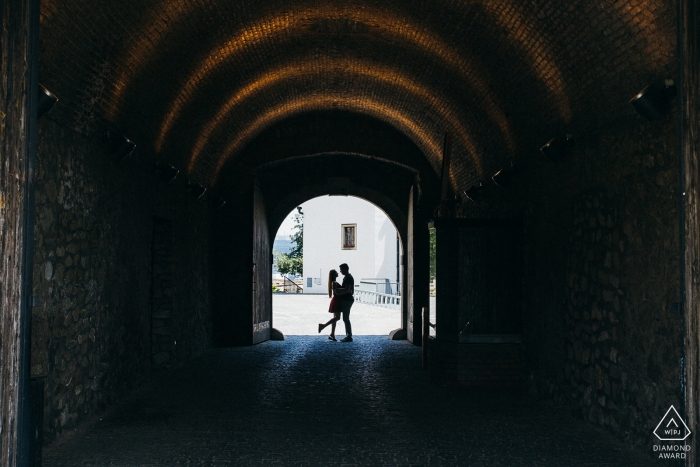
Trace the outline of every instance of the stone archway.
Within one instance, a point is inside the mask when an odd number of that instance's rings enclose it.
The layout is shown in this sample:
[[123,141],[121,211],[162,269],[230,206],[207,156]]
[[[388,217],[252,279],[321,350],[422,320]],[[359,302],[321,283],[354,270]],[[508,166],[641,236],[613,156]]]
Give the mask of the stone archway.
[[[303,201],[323,195],[350,195],[365,199],[383,210],[395,225],[404,248],[404,255],[411,251],[412,259],[403,259],[404,266],[411,265],[411,271],[404,267],[402,282],[411,292],[404,291],[405,300],[402,309],[402,330],[410,323],[407,303],[418,306],[427,301],[427,280],[424,287],[413,287],[408,282],[421,277],[421,268],[427,268],[427,246],[414,248],[407,245],[410,219],[414,222],[412,231],[427,230],[427,218],[423,215],[409,214],[409,198],[419,187],[415,170],[389,161],[357,154],[325,153],[266,165],[258,168],[247,197],[240,200],[235,207],[220,211],[214,232],[217,247],[211,259],[214,267],[213,272],[212,302],[216,345],[243,345],[255,343],[268,338],[259,332],[263,321],[271,321],[271,286],[266,288],[265,280],[269,280],[271,270],[270,249],[270,232],[276,232],[283,218],[295,207]],[[232,268],[233,260],[241,260],[251,263],[254,280],[251,288],[250,272]],[[342,168],[332,174],[321,169],[332,165]],[[270,290],[262,297],[260,287]],[[393,183],[385,183],[388,176]]]
[[[427,268],[428,264],[426,207],[420,212],[416,194],[421,190],[416,170],[395,162],[359,154],[335,153],[325,153],[306,156],[267,164],[258,168],[256,178],[266,198],[274,200],[268,206],[268,231],[275,232],[288,212],[304,201],[323,195],[351,195],[367,200],[384,211],[394,224],[399,234],[403,252],[402,293],[402,314],[400,331],[393,334],[397,339],[406,336],[414,343],[420,345],[420,332],[413,333],[413,329],[420,329],[420,307],[427,306]],[[325,174],[319,168],[331,167],[339,163],[352,168],[341,175],[335,173]],[[392,180],[391,184],[386,183],[387,178]]]
[[[355,282],[352,328],[354,336],[391,335],[393,340],[405,339],[405,308],[403,303],[405,280],[405,244],[395,223],[395,217],[389,216],[386,211],[366,198],[354,195],[351,186],[348,194],[321,193],[300,199],[293,193],[284,201],[299,200],[290,211],[281,225],[271,219],[269,229],[273,253],[273,264],[270,271],[273,283],[272,304],[272,319],[275,329],[286,335],[316,335],[318,323],[324,323],[333,317],[323,313],[328,307],[328,275],[330,270],[340,271],[339,264],[347,263]],[[297,258],[300,268],[291,278],[283,266],[281,272],[276,269],[278,254],[285,253],[291,248],[298,253],[303,244],[303,258]],[[298,224],[302,214],[303,235],[295,240],[303,238],[303,242],[294,243],[292,223]],[[348,244],[346,236],[348,230],[352,230],[353,240]],[[290,277],[296,284],[295,288],[290,282]],[[343,282],[343,276],[339,276],[338,282]],[[344,323],[338,323],[342,332]],[[395,211],[401,211],[394,205]]]

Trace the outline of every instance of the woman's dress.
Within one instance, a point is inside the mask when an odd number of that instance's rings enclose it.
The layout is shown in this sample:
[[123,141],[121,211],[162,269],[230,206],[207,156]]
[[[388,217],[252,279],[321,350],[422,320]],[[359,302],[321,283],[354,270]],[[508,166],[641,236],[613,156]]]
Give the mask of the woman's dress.
[[[341,313],[342,310],[340,301],[338,297],[334,293],[330,303],[329,309],[329,313],[334,313],[332,314]],[[333,288],[338,287],[340,287],[340,284],[336,282],[333,283]]]

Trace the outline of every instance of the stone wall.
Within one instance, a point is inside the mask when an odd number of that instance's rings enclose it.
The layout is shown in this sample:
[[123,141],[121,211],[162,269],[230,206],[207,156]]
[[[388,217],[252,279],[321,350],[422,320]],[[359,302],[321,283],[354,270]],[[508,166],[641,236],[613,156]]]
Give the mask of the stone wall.
[[461,205],[458,214],[465,217],[522,217],[524,222],[523,319],[524,348],[527,356],[529,388],[533,394],[566,402],[577,415],[610,429],[631,444],[643,445],[651,442],[651,432],[670,405],[679,403],[679,360],[682,354],[681,319],[674,306],[679,300],[679,260],[677,195],[678,177],[675,127],[672,115],[652,124],[635,115],[627,115],[594,132],[580,137],[564,161],[554,164],[534,154],[521,158],[516,166],[514,186],[507,190],[488,184],[481,199]]
[[152,308],[151,319],[151,348],[152,362],[155,368],[167,367],[172,360],[176,345],[172,335],[173,319],[173,296],[172,292],[173,268],[173,230],[172,221],[154,217],[153,222],[152,255],[152,279],[151,304]]
[[[146,380],[155,368],[176,364],[206,349],[210,339],[207,262],[208,254],[208,208],[185,193],[181,182],[165,183],[155,177],[152,170],[153,156],[140,151],[121,162],[116,161],[99,141],[91,141],[49,119],[42,119],[38,150],[36,210],[32,355],[32,373],[46,375],[44,430],[48,441],[125,394]],[[156,217],[169,224],[169,251],[163,253],[163,241],[153,243],[154,237],[164,236]],[[168,255],[166,269],[161,259],[154,269],[153,257],[161,258]]]

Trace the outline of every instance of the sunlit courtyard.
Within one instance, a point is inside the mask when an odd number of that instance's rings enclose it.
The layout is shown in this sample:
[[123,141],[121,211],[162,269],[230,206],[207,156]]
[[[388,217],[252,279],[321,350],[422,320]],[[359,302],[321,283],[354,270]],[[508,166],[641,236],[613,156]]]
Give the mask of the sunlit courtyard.
[[[285,335],[318,335],[318,323],[324,323],[332,318],[332,314],[328,313],[330,299],[323,295],[294,294],[274,293],[273,298],[273,326]],[[353,330],[353,336],[370,335],[388,335],[390,331],[401,327],[401,314],[400,310],[389,309],[355,302],[351,310],[350,319]],[[345,335],[344,325],[341,318],[336,327],[336,335],[341,337]],[[330,326],[323,330],[322,334],[327,336],[330,332]]]

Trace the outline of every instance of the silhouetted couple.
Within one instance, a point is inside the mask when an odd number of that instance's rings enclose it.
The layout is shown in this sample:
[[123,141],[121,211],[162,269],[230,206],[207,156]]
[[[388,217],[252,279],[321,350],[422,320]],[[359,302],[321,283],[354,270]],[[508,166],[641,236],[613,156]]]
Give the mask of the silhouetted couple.
[[336,341],[335,332],[336,324],[342,314],[346,332],[346,336],[340,342],[353,342],[351,324],[349,318],[350,311],[354,301],[354,278],[349,272],[349,268],[347,264],[343,263],[339,267],[341,273],[344,277],[341,285],[336,280],[338,277],[338,272],[333,269],[329,271],[328,286],[328,294],[331,299],[330,307],[328,311],[333,314],[333,318],[326,323],[317,325],[319,334],[327,325],[332,325],[331,333],[328,340]]

